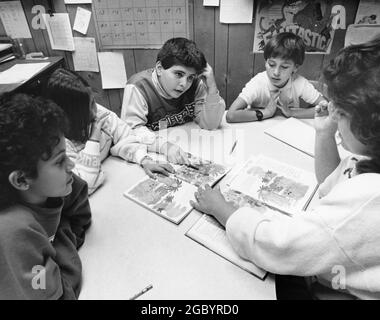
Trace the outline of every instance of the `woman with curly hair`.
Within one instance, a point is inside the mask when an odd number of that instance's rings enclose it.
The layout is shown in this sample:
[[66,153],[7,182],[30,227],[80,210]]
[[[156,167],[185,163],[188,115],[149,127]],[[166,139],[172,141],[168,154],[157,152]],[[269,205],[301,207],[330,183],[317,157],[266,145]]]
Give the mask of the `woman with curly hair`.
[[84,241],[85,230],[90,226],[91,214],[88,199],[87,184],[72,173],[73,163],[67,156],[63,133],[67,124],[63,111],[51,101],[22,94],[8,94],[0,95],[0,273],[0,299],[78,299],[81,282],[81,262],[77,251]]
[[[277,299],[315,299],[331,298],[376,299],[380,298],[380,135],[380,37],[370,42],[342,49],[324,70],[324,76],[331,102],[316,107],[315,116],[316,143],[315,150],[315,168],[317,180],[320,184],[320,201],[311,211],[291,217],[278,214],[262,213],[250,208],[236,208],[226,202],[220,192],[209,187],[199,189],[195,195],[197,202],[192,204],[199,210],[214,216],[224,225],[231,244],[242,257],[277,275],[276,280]],[[335,134],[337,129],[341,137],[343,146],[355,155],[340,160],[335,140]]]

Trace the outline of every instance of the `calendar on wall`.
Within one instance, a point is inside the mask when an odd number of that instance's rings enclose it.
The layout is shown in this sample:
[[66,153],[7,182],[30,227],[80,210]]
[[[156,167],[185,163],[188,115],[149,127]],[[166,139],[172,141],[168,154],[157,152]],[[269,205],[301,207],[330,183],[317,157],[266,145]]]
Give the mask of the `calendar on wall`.
[[96,29],[101,49],[142,48],[160,48],[165,41],[174,37],[184,37],[189,38],[188,0],[93,0],[93,14],[95,21]]

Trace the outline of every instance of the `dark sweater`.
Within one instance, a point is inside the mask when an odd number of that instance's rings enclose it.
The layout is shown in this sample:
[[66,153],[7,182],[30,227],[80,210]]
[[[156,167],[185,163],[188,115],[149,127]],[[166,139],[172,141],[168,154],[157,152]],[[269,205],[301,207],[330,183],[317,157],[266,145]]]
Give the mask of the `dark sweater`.
[[81,279],[81,262],[77,251],[84,241],[85,230],[89,227],[91,219],[91,212],[88,200],[87,184],[75,175],[71,194],[64,198],[48,198],[48,208],[43,208],[23,203],[8,208],[0,212],[0,299],[77,299],[80,293]]

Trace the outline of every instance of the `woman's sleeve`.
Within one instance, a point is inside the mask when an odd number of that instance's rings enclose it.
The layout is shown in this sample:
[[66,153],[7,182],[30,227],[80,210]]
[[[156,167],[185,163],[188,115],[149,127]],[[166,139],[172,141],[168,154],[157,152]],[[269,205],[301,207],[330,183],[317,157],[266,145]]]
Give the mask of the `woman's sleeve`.
[[331,207],[321,206],[316,212],[300,213],[292,217],[287,216],[280,213],[262,214],[251,208],[242,208],[236,211],[228,220],[226,226],[227,235],[232,245],[240,256],[255,263],[255,264],[272,273],[302,276],[309,276],[330,271],[331,263],[345,263],[344,258],[328,229],[318,215],[331,214]]

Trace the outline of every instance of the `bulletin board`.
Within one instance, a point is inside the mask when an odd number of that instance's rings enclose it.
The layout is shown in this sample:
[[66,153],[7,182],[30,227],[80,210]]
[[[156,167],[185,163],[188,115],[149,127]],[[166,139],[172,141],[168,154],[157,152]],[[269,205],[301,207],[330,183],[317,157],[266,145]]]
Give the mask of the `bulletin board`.
[[105,49],[142,48],[160,48],[165,41],[174,37],[184,37],[189,38],[189,25],[188,0],[93,0],[92,10],[99,42],[100,48]]

